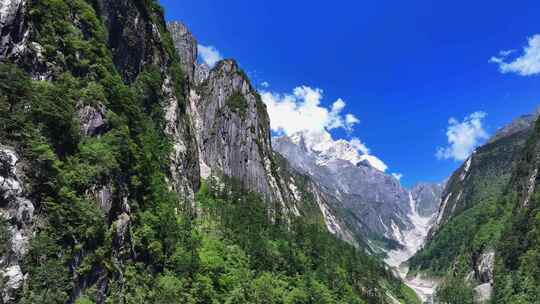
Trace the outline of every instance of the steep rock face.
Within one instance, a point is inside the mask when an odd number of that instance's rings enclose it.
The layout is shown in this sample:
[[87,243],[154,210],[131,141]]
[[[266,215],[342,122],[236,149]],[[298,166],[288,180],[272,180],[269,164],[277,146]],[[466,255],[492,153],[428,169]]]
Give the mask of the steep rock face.
[[50,79],[52,72],[53,65],[44,58],[44,47],[34,40],[31,22],[29,16],[29,2],[26,0],[6,0],[0,2],[0,62],[11,62],[16,63],[30,74],[32,78],[41,80]]
[[96,106],[77,104],[77,113],[80,124],[81,133],[85,136],[95,136],[101,134],[105,132],[107,128],[106,109],[102,104]]
[[[494,291],[493,296],[497,302],[504,303],[533,303],[538,302],[540,279],[538,265],[540,258],[540,200],[540,179],[538,175],[540,167],[540,120],[537,120],[524,148],[521,153],[509,184],[509,190],[513,195],[509,197],[509,206],[512,211],[500,241],[496,248],[496,262]],[[518,288],[511,289],[506,286],[518,286]]]
[[146,65],[151,64],[162,66],[166,64],[169,59],[161,47],[161,39],[159,31],[156,24],[152,22],[148,8],[141,5],[136,1],[122,0],[97,0],[98,9],[104,22],[108,32],[108,44],[113,53],[113,60],[118,70],[120,71],[126,82],[133,82]]
[[540,115],[540,106],[533,113],[520,116],[514,120],[509,124],[499,129],[493,137],[488,142],[494,142],[500,139],[531,129],[537,119]]
[[271,150],[269,119],[264,106],[258,95],[234,61],[226,60],[219,63],[210,73],[208,78],[190,97],[190,107],[195,123],[200,152],[201,164],[218,174],[222,174],[237,178],[243,182],[247,188],[270,196],[274,199],[283,200],[272,172],[272,148]]
[[442,194],[444,188],[444,184],[423,183],[419,183],[411,189],[412,198],[416,203],[416,207],[418,214],[424,217],[429,217],[438,212]]
[[[438,209],[441,202],[441,193],[443,188],[442,184],[419,183],[412,188],[409,192],[409,197],[411,212],[407,215],[412,223],[412,228],[401,231],[398,240],[402,245],[402,247],[389,251],[386,259],[386,263],[392,266],[400,268],[404,262],[405,262],[421,249],[425,242],[431,228],[434,224]],[[415,290],[415,286],[410,286]],[[422,281],[419,277],[417,280]],[[407,275],[406,272],[402,274]]]
[[197,140],[200,165],[202,176],[207,178],[211,175],[218,176],[222,175],[234,178],[241,182],[245,188],[263,194],[271,201],[285,202],[294,201],[292,193],[288,188],[283,178],[279,176],[271,145],[269,118],[265,107],[256,91],[245,74],[233,60],[225,60],[221,61],[209,71],[207,66],[196,63],[197,54],[196,41],[186,28],[180,23],[170,23],[169,25],[178,53],[187,57],[184,63],[190,74],[189,112],[192,120]]
[[17,57],[23,49],[28,33],[25,17],[26,5],[26,1],[22,0],[6,0],[1,2],[0,3],[0,58],[5,57]]
[[167,24],[167,27],[172,36],[173,42],[174,40],[175,47],[179,53],[180,58],[182,62],[182,67],[185,72],[188,76],[189,81],[192,83],[195,81],[195,72],[197,57],[197,42],[191,33],[183,23],[176,21]]
[[24,281],[24,275],[22,272],[20,264],[25,254],[27,253],[32,232],[34,209],[33,203],[25,197],[25,191],[22,180],[23,179],[18,157],[12,149],[6,147],[0,146],[0,236],[2,239],[2,244],[0,244],[0,276],[3,281],[1,293],[2,303],[9,303],[13,300],[14,294],[22,285]]

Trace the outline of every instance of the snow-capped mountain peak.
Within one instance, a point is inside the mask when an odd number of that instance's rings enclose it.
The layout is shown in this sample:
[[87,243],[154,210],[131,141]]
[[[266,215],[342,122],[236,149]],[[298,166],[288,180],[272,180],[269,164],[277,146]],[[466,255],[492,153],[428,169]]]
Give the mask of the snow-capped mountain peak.
[[368,164],[372,167],[382,172],[386,171],[387,167],[385,163],[375,156],[368,154],[368,150],[365,148],[360,151],[357,143],[341,139],[337,140],[332,139],[331,135],[325,131],[315,132],[299,132],[289,136],[292,142],[306,149],[307,152],[315,156],[318,165],[326,165],[330,162],[337,160],[347,161],[356,166],[361,163]]

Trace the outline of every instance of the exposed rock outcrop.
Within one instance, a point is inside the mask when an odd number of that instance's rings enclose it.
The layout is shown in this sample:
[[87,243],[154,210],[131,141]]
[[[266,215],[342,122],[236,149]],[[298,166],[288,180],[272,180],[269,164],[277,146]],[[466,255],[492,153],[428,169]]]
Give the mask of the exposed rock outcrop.
[[84,105],[80,104],[82,105],[77,105],[77,110],[78,118],[80,123],[80,127],[82,135],[87,136],[96,136],[105,133],[107,130],[106,109],[101,103],[95,106],[89,105]]
[[487,303],[491,300],[493,291],[493,287],[491,283],[487,283],[479,285],[478,286],[474,288],[474,302],[479,304],[483,303]]
[[540,115],[540,106],[533,113],[521,116],[514,120],[509,124],[499,129],[495,134],[488,142],[494,142],[500,139],[531,129],[537,119]]
[[226,60],[221,62],[211,71],[209,76],[200,89],[190,95],[190,111],[194,118],[200,154],[200,163],[210,168],[215,173],[237,178],[243,182],[247,188],[264,194],[273,199],[283,201],[283,196],[279,191],[275,177],[272,172],[272,153],[269,120],[266,109],[259,96],[235,62],[231,60]]
[[24,50],[27,40],[29,32],[28,31],[25,18],[26,6],[26,0],[4,0],[0,2],[0,58],[18,58]]
[[494,273],[495,257],[495,251],[489,250],[483,253],[482,253],[478,260],[477,265],[475,270],[475,274],[478,281],[482,283],[489,283],[493,284]]
[[428,183],[420,183],[411,188],[411,194],[413,199],[416,203],[416,208],[419,214],[424,217],[429,217],[436,213],[439,209],[441,201],[441,197],[444,186],[444,184]]
[[19,163],[19,159],[16,153],[11,149],[6,147],[0,146],[0,236],[2,239],[2,244],[0,244],[0,276],[4,283],[1,291],[2,303],[11,303],[14,293],[23,285],[24,277],[20,265],[22,259],[29,249],[29,242],[32,235],[34,208],[33,203],[25,197],[25,190],[23,186]]
[[207,64],[203,63],[201,64],[197,64],[195,68],[195,84],[198,85],[205,81],[207,79],[208,79],[210,72],[210,68]]
[[182,64],[183,71],[186,73],[190,82],[194,82],[197,63],[197,42],[191,33],[183,23],[176,21],[168,23],[167,28],[171,34],[176,48],[179,54]]

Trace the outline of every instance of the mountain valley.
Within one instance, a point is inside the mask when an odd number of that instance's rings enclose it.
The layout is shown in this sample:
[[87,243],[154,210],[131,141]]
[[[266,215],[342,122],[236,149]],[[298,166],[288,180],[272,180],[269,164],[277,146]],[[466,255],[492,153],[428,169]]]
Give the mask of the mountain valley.
[[200,45],[188,27],[180,21],[165,22],[163,8],[154,0],[5,0],[0,3],[0,257],[0,303],[67,303],[71,304],[142,303],[376,304],[466,303],[540,303],[540,194],[538,190],[540,161],[540,111],[519,117],[479,146],[447,180],[404,187],[397,176],[389,173],[384,162],[344,139],[335,139],[327,130],[307,130],[289,134],[275,132],[261,91],[233,58],[219,60],[213,67],[200,60]]

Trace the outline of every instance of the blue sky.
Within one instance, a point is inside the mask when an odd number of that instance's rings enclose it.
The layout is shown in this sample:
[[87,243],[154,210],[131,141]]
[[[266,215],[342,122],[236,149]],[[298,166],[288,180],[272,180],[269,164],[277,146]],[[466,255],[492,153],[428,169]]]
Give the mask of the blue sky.
[[[511,3],[500,1],[316,1],[212,1],[208,0],[186,1],[162,0],[167,19],[183,21],[191,30],[201,45],[215,47],[223,57],[236,59],[258,87],[278,96],[292,96],[295,88],[302,86],[323,90],[319,105],[329,110],[339,97],[346,105],[342,111],[343,127],[329,130],[335,138],[357,138],[389,167],[388,172],[403,173],[402,183],[407,186],[420,181],[442,181],[462,162],[452,159],[451,150],[446,150],[449,159],[436,158],[438,147],[448,148],[449,118],[454,117],[454,131],[465,129],[479,142],[483,141],[481,131],[490,134],[519,115],[530,112],[540,103],[540,57],[537,53],[536,42],[540,53],[540,40],[527,40],[540,32],[540,1],[522,1]],[[344,116],[348,113],[359,119],[350,133],[347,129]],[[532,44],[528,56],[522,48]],[[500,51],[515,50],[505,57]],[[264,89],[263,82],[271,85]]]

